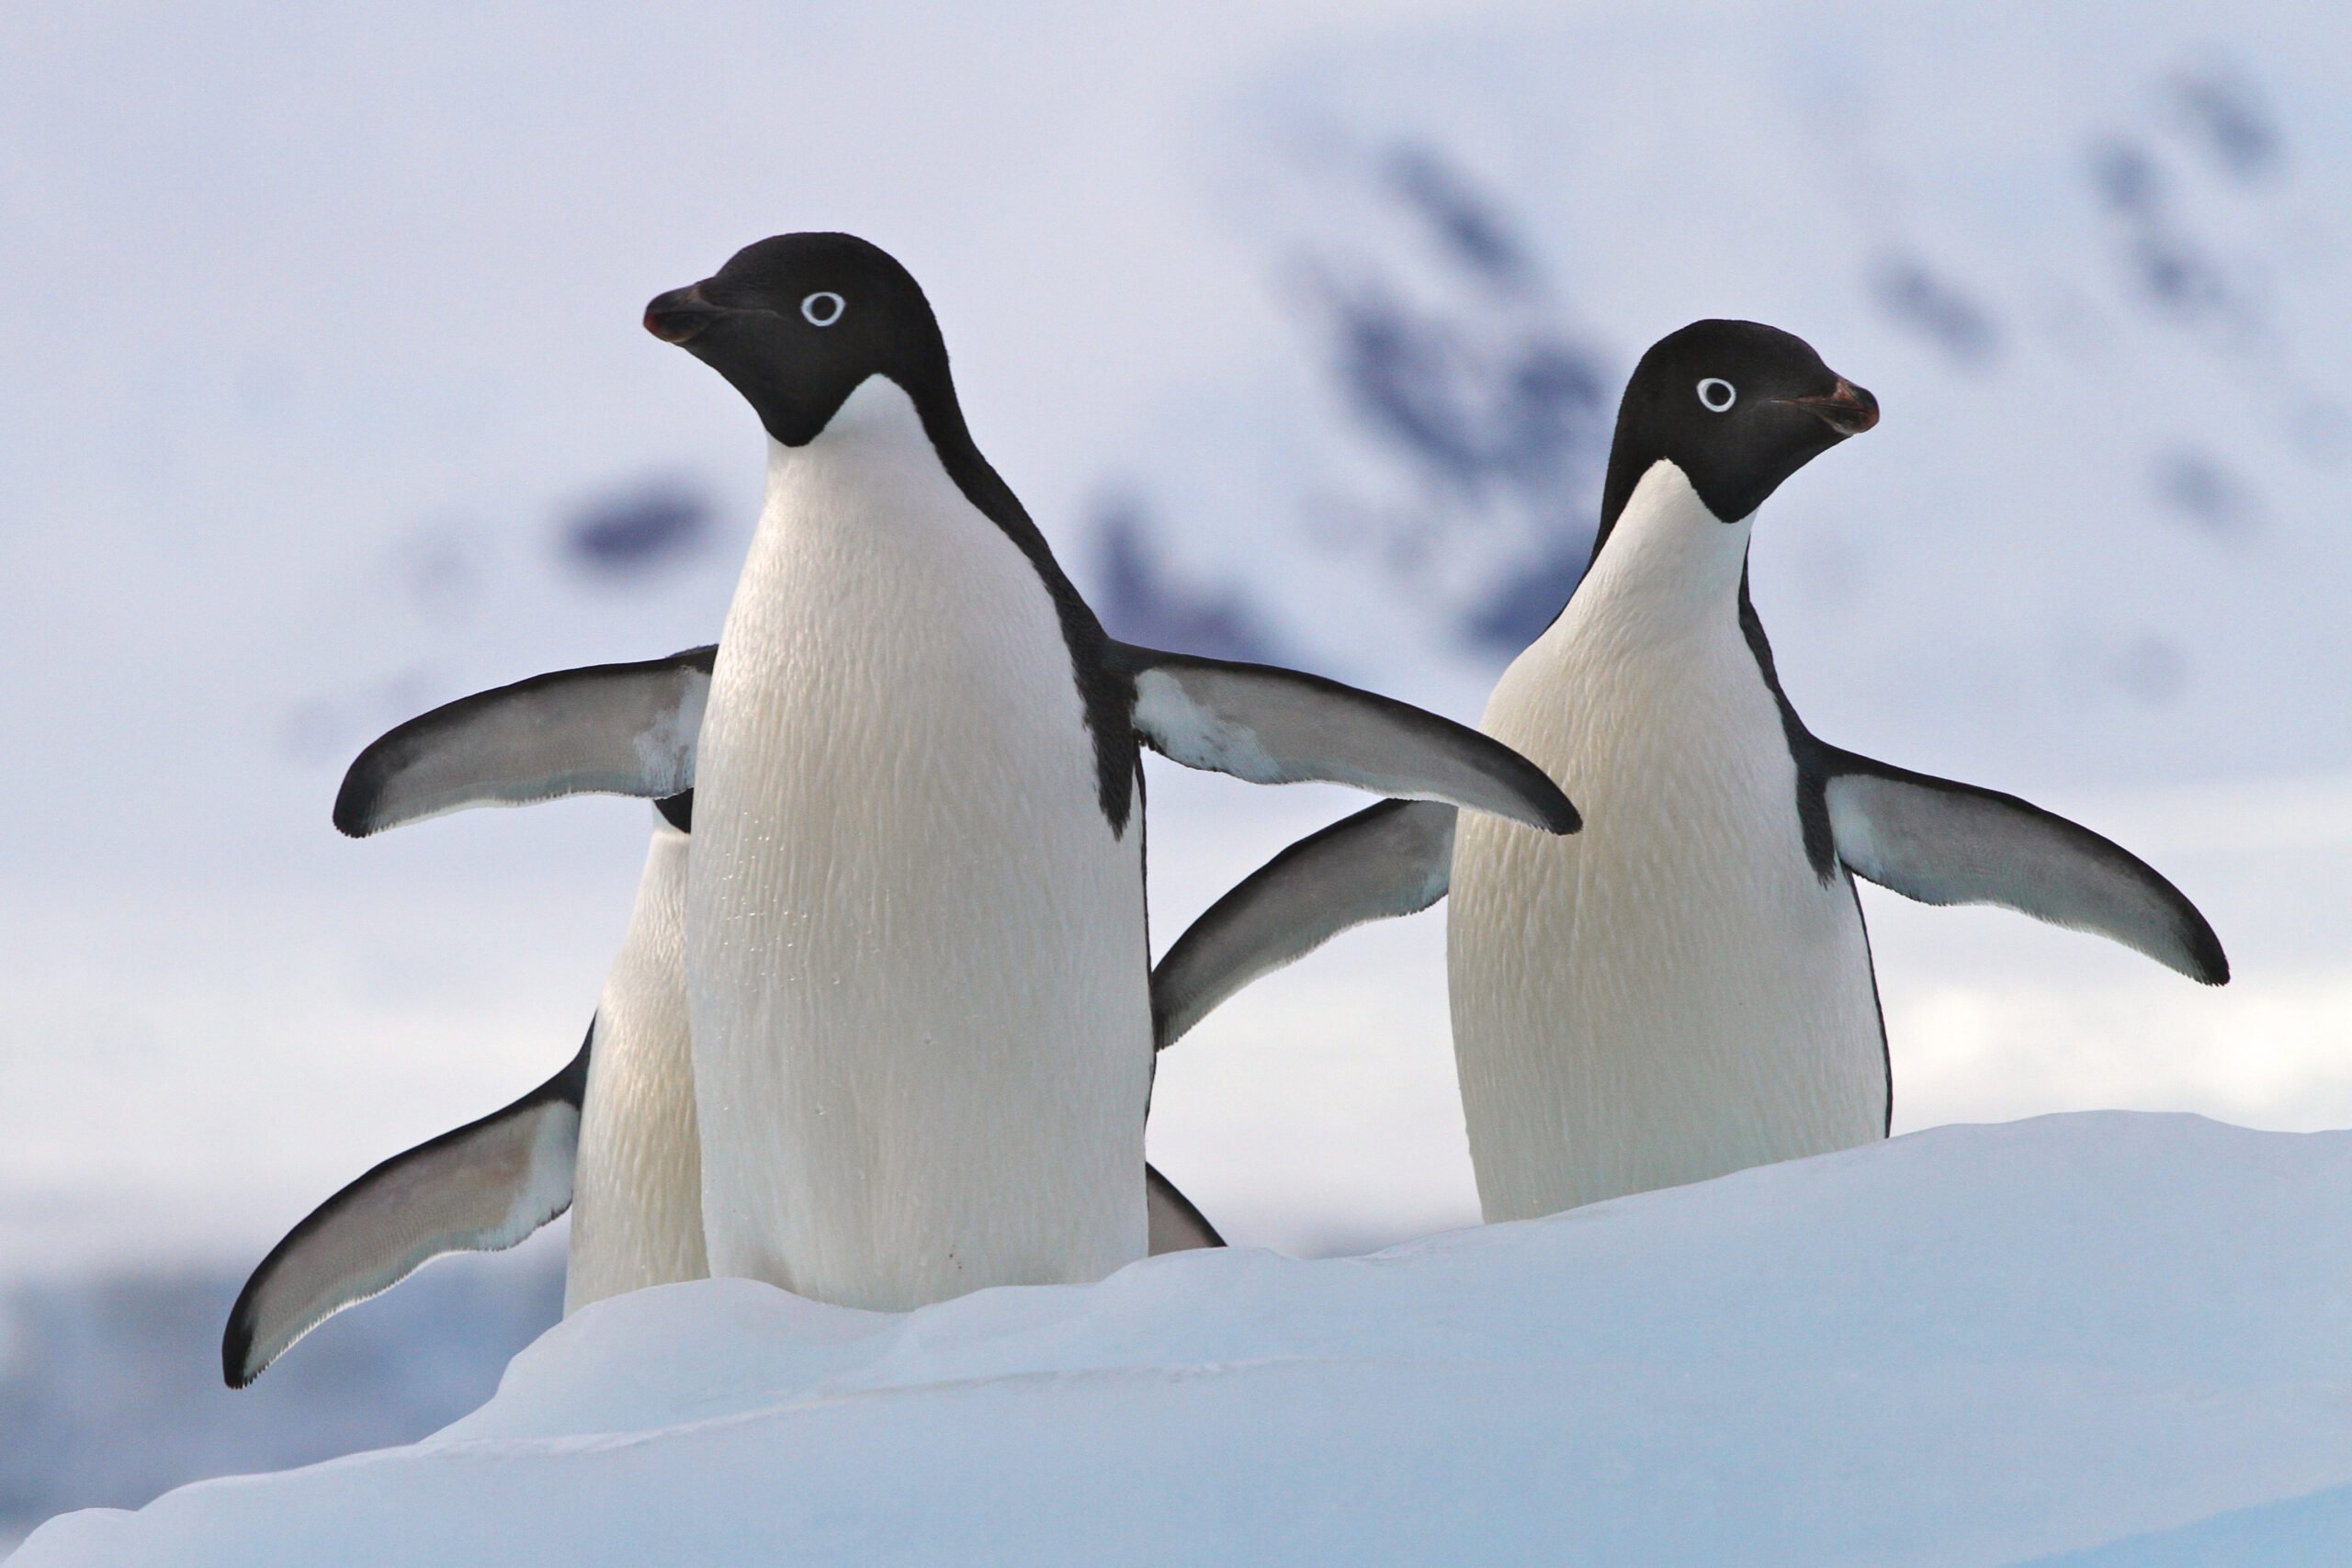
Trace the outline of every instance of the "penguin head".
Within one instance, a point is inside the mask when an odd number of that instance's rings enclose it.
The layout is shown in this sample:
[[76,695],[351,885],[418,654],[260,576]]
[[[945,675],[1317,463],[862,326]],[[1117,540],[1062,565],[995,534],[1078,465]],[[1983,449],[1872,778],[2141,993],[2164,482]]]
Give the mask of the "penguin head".
[[1604,491],[1601,523],[1605,534],[1642,478],[1659,459],[1671,461],[1681,470],[1714,518],[1729,524],[1749,516],[1786,479],[1819,454],[1877,423],[1878,405],[1871,394],[1832,372],[1810,345],[1791,333],[1756,322],[1708,319],[1682,328],[1652,345],[1636,367],[1621,403]]
[[654,298],[646,309],[643,324],[654,335],[685,349],[720,373],[747,399],[774,439],[788,446],[804,446],[820,434],[855,389],[875,374],[891,378],[928,413],[941,397],[953,401],[944,340],[922,288],[903,266],[880,248],[848,234],[810,232],[771,237],[741,250],[711,278]]

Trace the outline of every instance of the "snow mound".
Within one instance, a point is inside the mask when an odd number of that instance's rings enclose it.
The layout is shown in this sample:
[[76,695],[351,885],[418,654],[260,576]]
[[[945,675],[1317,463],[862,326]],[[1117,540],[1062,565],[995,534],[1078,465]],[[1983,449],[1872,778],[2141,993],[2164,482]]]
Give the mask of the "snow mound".
[[491,1404],[427,1441],[275,1475],[193,1484],[135,1513],[89,1511],[50,1522],[11,1561],[20,1568],[72,1564],[1006,1562],[2115,1563],[2338,1560],[2352,1542],[2352,1134],[2262,1134],[2188,1117],[2110,1112],[1952,1128],[1520,1224],[1446,1235],[1363,1258],[1301,1262],[1251,1250],[1169,1256],[1091,1286],[990,1291],[901,1317],[825,1307],[744,1280],[668,1287],[602,1303],[553,1330],[516,1359]]

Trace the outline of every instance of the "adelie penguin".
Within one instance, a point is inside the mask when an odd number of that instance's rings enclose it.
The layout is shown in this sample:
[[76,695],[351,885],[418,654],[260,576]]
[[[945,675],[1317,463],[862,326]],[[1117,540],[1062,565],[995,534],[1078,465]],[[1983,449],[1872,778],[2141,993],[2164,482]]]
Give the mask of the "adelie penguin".
[[690,795],[662,801],[628,925],[580,1051],[554,1077],[505,1108],[383,1162],[346,1186],[299,1224],[257,1267],[232,1310],[222,1343],[223,1375],[232,1387],[246,1386],[291,1345],[331,1314],[384,1291],[437,1255],[509,1248],[570,1209],[574,1212],[567,1260],[565,1312],[628,1290],[707,1275],[701,1220],[700,1163],[684,995],[683,942]]
[[[328,1316],[389,1289],[431,1258],[454,1252],[505,1249],[571,1209],[564,1313],[639,1288],[707,1277],[684,962],[685,866],[693,796],[688,793],[662,801],[629,924],[582,1048],[561,1072],[510,1106],[375,1166],[304,1219],[259,1265],[232,1310],[222,1343],[223,1376],[232,1387],[246,1387],[283,1352]],[[1150,1251],[1158,1253],[1223,1245],[1214,1228],[1171,1183],[1146,1168]]]
[[1817,739],[1790,705],[1747,589],[1747,558],[1757,509],[1804,464],[1877,422],[1877,404],[1792,334],[1753,322],[1707,320],[1667,336],[1641,359],[1622,400],[1589,570],[1551,627],[1509,668],[1492,696],[1482,728],[1576,787],[1587,825],[1576,838],[1553,840],[1433,806],[1387,801],[1292,847],[1216,905],[1170,950],[1156,978],[1164,1045],[1231,991],[1358,922],[1424,909],[1452,892],[1448,973],[1460,1084],[1483,1210],[1489,1222],[1514,1219],[1881,1138],[1890,1123],[1886,1043],[1854,876],[1931,904],[1990,903],[2113,939],[2207,985],[2227,980],[2227,961],[2208,922],[2168,881],[2113,842],[2018,798],[1879,762]]
[[655,299],[645,324],[722,374],[750,402],[767,435],[767,499],[712,667],[634,667],[556,679],[454,709],[357,762],[338,815],[348,831],[470,803],[607,788],[650,795],[696,789],[685,942],[707,1247],[714,1273],[762,1278],[821,1301],[900,1310],[989,1285],[1096,1280],[1145,1253],[1142,1137],[1153,1060],[1138,747],[1258,783],[1324,780],[1496,812],[1547,835],[1573,830],[1577,814],[1555,783],[1505,745],[1421,711],[1307,674],[1141,649],[1108,637],[965,425],[931,306],[907,270],[870,243],[841,234],[792,234],[752,244],[707,281]]

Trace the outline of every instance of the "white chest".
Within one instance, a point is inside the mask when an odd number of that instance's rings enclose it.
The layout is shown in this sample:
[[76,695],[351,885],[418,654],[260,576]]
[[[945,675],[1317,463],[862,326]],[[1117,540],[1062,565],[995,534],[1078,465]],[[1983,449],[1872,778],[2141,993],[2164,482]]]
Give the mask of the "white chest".
[[1883,1134],[1885,1111],[1883,1045],[1864,931],[1848,878],[1836,867],[1826,885],[1807,861],[1797,808],[1797,778],[1776,704],[1736,621],[1747,525],[1716,522],[1671,465],[1660,465],[1637,488],[1607,547],[1560,620],[1509,670],[1491,700],[1483,727],[1561,778],[1586,816],[1581,834],[1553,840],[1491,818],[1464,816],[1456,845],[1449,942],[1454,1032],[1468,1128],[1487,1219],[1516,1218],[1866,1141]]
[[1116,838],[1100,811],[1094,752],[1060,625],[1037,571],[1001,531],[974,509],[936,461],[911,402],[893,383],[874,378],[807,448],[773,447],[768,502],[723,637],[700,742],[687,962],[705,1151],[704,1208],[714,1273],[757,1276],[830,1302],[901,1309],[984,1285],[1094,1279],[1144,1252],[1141,1137],[1150,1058],[1139,822]]

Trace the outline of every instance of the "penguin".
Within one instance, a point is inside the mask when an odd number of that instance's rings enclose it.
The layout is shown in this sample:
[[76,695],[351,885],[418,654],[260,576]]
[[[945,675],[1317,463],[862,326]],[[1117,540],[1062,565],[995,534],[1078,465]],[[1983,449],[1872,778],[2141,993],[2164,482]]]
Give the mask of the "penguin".
[[330,1198],[282,1239],[254,1272],[232,1309],[222,1342],[223,1376],[231,1387],[245,1387],[292,1344],[333,1314],[389,1289],[429,1259],[449,1252],[504,1249],[571,1209],[564,1313],[634,1288],[707,1276],[700,1209],[700,1149],[693,1092],[683,967],[684,919],[691,795],[662,799],[629,922],[580,1050],[559,1073],[509,1106],[380,1163]]
[[1747,585],[1748,540],[1760,504],[1811,459],[1878,422],[1878,403],[1788,332],[1720,319],[1681,328],[1645,354],[1623,395],[1589,569],[1549,628],[1509,667],[1491,696],[1481,728],[1576,786],[1587,826],[1575,839],[1548,839],[1424,802],[1385,801],[1293,845],[1216,904],[1168,951],[1154,979],[1163,1047],[1228,994],[1359,922],[1412,913],[1453,894],[1447,970],[1460,1086],[1484,1218],[1509,1221],[1883,1138],[1892,1117],[1891,1067],[1856,876],[1928,904],[1990,903],[2119,942],[2207,986],[2226,983],[2228,961],[2208,921],[2169,881],[2111,840],[2018,798],[1871,760],[1814,737],[1785,694]]
[[684,919],[694,796],[690,791],[662,799],[638,902],[597,1010],[579,1128],[564,1305],[566,1316],[594,1302],[648,1286],[708,1277],[701,1219],[701,1156],[684,970]]
[[[571,1209],[564,1314],[626,1291],[708,1277],[701,1216],[700,1160],[684,992],[684,910],[692,793],[663,799],[629,925],[581,1049],[556,1077],[506,1108],[378,1165],[304,1219],[258,1266],[232,1308],[222,1342],[223,1378],[232,1388],[248,1387],[277,1357],[328,1316],[387,1290],[437,1255],[508,1248]],[[1216,1230],[1172,1183],[1148,1165],[1145,1173],[1151,1254],[1224,1246]]]
[[911,274],[877,247],[849,235],[801,232],[752,244],[709,278],[652,300],[645,325],[719,372],[747,400],[767,435],[767,498],[709,669],[684,660],[566,675],[445,710],[358,761],[347,831],[487,800],[514,803],[591,787],[658,796],[692,784],[699,807],[688,875],[686,964],[710,1267],[840,1304],[899,1311],[986,1286],[1097,1280],[1145,1253],[1148,1221],[1136,1188],[1153,1057],[1138,747],[1258,783],[1322,780],[1501,813],[1548,834],[1572,831],[1578,818],[1559,785],[1506,746],[1438,716],[1309,674],[1145,649],[1110,638],[965,425],[937,320]]

